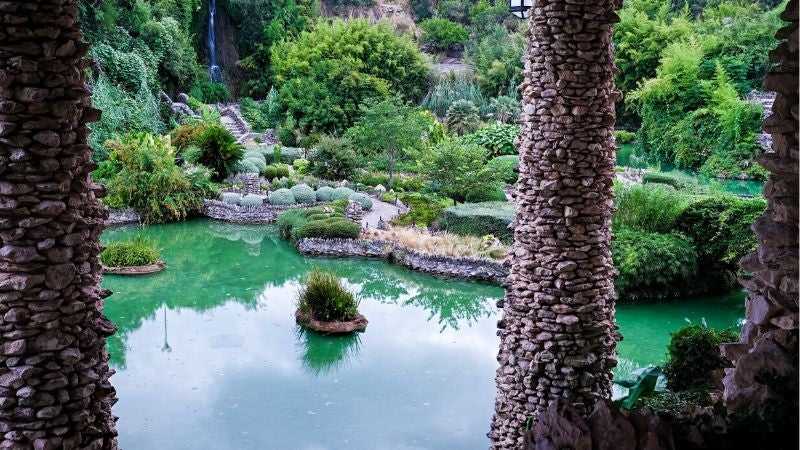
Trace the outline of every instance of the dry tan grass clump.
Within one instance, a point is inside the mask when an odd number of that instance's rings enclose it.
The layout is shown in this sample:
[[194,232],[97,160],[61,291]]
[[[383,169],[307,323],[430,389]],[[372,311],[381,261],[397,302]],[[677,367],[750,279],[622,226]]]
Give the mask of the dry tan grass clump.
[[487,259],[500,260],[504,258],[508,251],[508,247],[492,236],[487,236],[482,238],[470,236],[464,236],[443,232],[432,234],[426,231],[411,227],[394,227],[389,230],[381,230],[371,229],[363,232],[362,236],[367,239],[381,240],[394,242],[404,247],[428,254],[445,256],[483,258]]

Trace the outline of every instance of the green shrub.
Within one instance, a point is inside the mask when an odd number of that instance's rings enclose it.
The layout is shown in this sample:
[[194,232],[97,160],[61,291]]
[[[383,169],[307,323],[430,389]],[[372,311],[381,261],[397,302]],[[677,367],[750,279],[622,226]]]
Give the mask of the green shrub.
[[363,209],[368,211],[372,209],[373,204],[372,199],[368,196],[364,194],[360,193],[354,193],[349,196],[349,200],[361,205]]
[[250,208],[254,208],[263,205],[265,198],[264,196],[252,194],[247,194],[243,196],[239,202],[239,205],[243,207]]
[[358,314],[358,301],[353,294],[344,288],[339,280],[334,274],[316,269],[310,272],[298,295],[298,309],[313,316],[314,319],[322,321],[345,321],[354,319]]
[[[433,195],[415,192],[398,194],[399,200],[409,207],[409,211],[396,217],[391,223],[402,226],[416,225],[422,227],[427,227],[434,223],[441,215],[446,208],[452,204],[451,200]],[[386,193],[383,201],[393,202],[396,194],[392,193]]]
[[144,223],[156,223],[184,219],[190,214],[202,207],[203,199],[214,197],[213,187],[209,180],[210,172],[191,167],[183,170],[175,164],[175,150],[169,143],[169,139],[156,137],[148,134],[140,133],[123,136],[120,140],[109,143],[111,151],[109,159],[101,164],[114,169],[108,171],[114,173],[107,181],[108,195],[124,205],[134,208],[141,214]]
[[466,135],[462,138],[466,142],[477,144],[485,148],[489,151],[489,157],[495,157],[503,155],[516,155],[517,151],[515,145],[515,141],[520,131],[519,126],[499,123],[495,123],[490,125],[483,127],[472,133]]
[[486,101],[480,89],[470,74],[451,72],[444,75],[439,76],[426,95],[422,102],[422,106],[430,111],[437,117],[442,118],[446,116],[447,112],[454,102],[461,100],[466,100],[471,102],[480,109],[485,106]]
[[478,108],[475,104],[468,100],[457,100],[451,104],[447,111],[445,121],[448,131],[460,135],[470,133],[478,129],[480,125],[480,117]]
[[239,205],[242,199],[242,195],[238,193],[232,192],[223,192],[221,195],[221,199],[224,203],[234,205]]
[[294,186],[290,189],[297,203],[308,204],[316,202],[316,196],[314,190],[306,184],[299,184]]
[[271,205],[292,205],[296,203],[294,196],[291,190],[285,188],[281,188],[274,191],[270,192],[268,196],[268,200]]
[[335,21],[317,21],[312,30],[303,32],[294,39],[274,44],[271,54],[274,79],[281,103],[287,114],[296,119],[296,128],[307,134],[314,131],[330,133],[347,129],[359,115],[361,103],[368,98],[388,98],[392,92],[398,93],[404,100],[415,102],[420,100],[427,85],[429,70],[420,50],[407,37],[397,36],[391,28],[384,24],[371,25],[365,20]]
[[333,200],[334,189],[330,187],[326,186],[322,186],[315,192],[317,202],[328,202]]
[[504,26],[495,22],[479,36],[470,40],[465,53],[466,61],[475,68],[475,81],[485,95],[491,97],[503,95],[516,97],[518,86],[522,80],[523,56],[526,43],[526,38],[523,32],[511,32]]
[[290,173],[288,166],[283,164],[269,164],[264,168],[263,174],[266,179],[271,181],[276,178],[280,178],[289,177]]
[[490,234],[505,242],[513,241],[512,231],[508,228],[514,217],[515,211],[512,203],[502,202],[486,202],[482,203],[467,203],[446,208],[437,225],[446,231],[463,235],[484,236]]
[[358,164],[357,157],[355,152],[349,140],[325,136],[320,139],[315,150],[314,158],[311,164],[311,173],[318,177],[333,180],[339,180],[348,179],[352,177]]
[[623,228],[616,228],[612,248],[613,261],[618,272],[615,282],[615,287],[620,298],[625,300],[666,298],[684,295],[692,292],[694,280],[697,274],[698,265],[697,254],[692,242],[677,235],[640,231]]
[[310,161],[306,159],[302,158],[298,158],[293,161],[292,165],[294,169],[298,174],[303,175],[308,174],[310,170]]
[[425,158],[422,162],[423,170],[434,191],[450,197],[455,201],[463,201],[468,197],[480,192],[497,192],[501,187],[501,180],[502,174],[487,166],[486,161],[488,152],[482,147],[475,144],[466,143],[460,140],[451,139],[440,142]]
[[307,238],[340,239],[355,239],[359,237],[361,229],[360,225],[352,221],[342,217],[331,217],[321,220],[311,220],[294,229],[291,236],[296,240]]
[[100,254],[100,261],[107,267],[120,267],[141,266],[154,264],[160,260],[160,252],[153,241],[141,237],[137,237],[131,240],[114,242],[107,245]]
[[626,130],[620,130],[614,130],[614,135],[616,139],[616,143],[620,145],[633,143],[636,135],[635,132],[631,132]]
[[685,181],[679,177],[665,173],[661,172],[647,172],[643,177],[643,184],[662,184],[670,186],[676,189],[683,189],[687,187]]
[[519,171],[519,157],[516,155],[502,155],[504,156],[499,156],[492,159],[487,163],[487,168],[499,174],[503,182],[510,184],[514,184],[517,180]]
[[280,105],[278,100],[277,93],[273,87],[264,101],[256,101],[248,97],[244,97],[240,99],[240,106],[242,115],[254,131],[261,132],[271,128],[275,128],[278,122],[280,115]]
[[213,171],[215,180],[219,181],[235,173],[244,154],[244,148],[238,144],[232,134],[220,124],[213,123],[204,125],[196,134],[190,133],[191,144],[198,151],[189,153],[184,151],[184,157],[188,161],[204,165]]
[[700,325],[688,325],[673,333],[668,348],[668,359],[665,370],[669,389],[676,391],[682,391],[709,387],[709,383],[713,380],[713,372],[730,365],[721,355],[719,345],[726,342],[734,342],[738,340],[738,333],[731,330],[716,330]]
[[505,95],[501,95],[491,99],[488,107],[489,115],[501,124],[516,123],[521,110],[519,101],[512,97]]
[[495,184],[486,188],[472,190],[466,191],[465,200],[468,203],[503,202],[507,201],[507,197],[503,187],[499,184]]
[[641,185],[637,184],[631,185],[616,184],[615,189],[615,206],[616,210],[613,216],[613,227],[617,229],[625,227],[631,229],[648,232],[669,233],[673,230],[679,217],[689,203],[690,199],[686,194],[658,184]]
[[345,199],[349,199],[356,192],[351,189],[347,187],[338,187],[333,190],[331,199],[334,200]]
[[723,193],[699,198],[688,205],[677,219],[676,229],[692,239],[697,245],[700,263],[704,267],[735,271],[739,260],[756,247],[756,238],[750,227],[767,207],[764,198],[743,199]]
[[422,31],[422,42],[437,51],[445,51],[453,48],[466,42],[469,34],[466,28],[459,24],[443,18],[433,18],[422,21],[419,26]]

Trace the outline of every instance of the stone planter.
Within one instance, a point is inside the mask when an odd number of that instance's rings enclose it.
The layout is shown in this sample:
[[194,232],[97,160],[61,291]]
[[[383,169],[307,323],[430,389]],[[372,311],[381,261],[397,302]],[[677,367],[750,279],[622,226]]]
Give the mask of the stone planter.
[[103,266],[102,269],[104,274],[124,275],[145,275],[160,272],[166,268],[166,263],[160,260],[153,264],[138,266],[110,267]]
[[356,318],[350,321],[344,321],[330,322],[315,320],[310,313],[305,313],[298,309],[295,314],[296,322],[302,326],[322,334],[331,335],[336,335],[349,334],[355,332],[365,332],[369,320],[359,313]]

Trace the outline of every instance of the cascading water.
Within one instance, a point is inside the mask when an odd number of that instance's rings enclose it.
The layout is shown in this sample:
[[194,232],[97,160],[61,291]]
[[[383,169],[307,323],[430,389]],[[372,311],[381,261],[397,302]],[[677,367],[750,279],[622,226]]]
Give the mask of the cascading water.
[[207,39],[208,39],[209,59],[209,75],[212,82],[222,82],[222,73],[220,67],[217,65],[216,50],[215,21],[216,9],[216,0],[210,0],[209,7],[208,34]]

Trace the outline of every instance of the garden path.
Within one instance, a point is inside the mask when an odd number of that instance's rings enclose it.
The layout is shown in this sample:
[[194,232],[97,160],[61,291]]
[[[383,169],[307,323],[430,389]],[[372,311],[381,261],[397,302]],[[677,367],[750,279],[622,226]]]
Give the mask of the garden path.
[[362,227],[367,228],[377,228],[378,223],[381,219],[387,223],[399,214],[399,207],[389,203],[373,198],[373,206],[371,210],[365,214],[361,220]]

